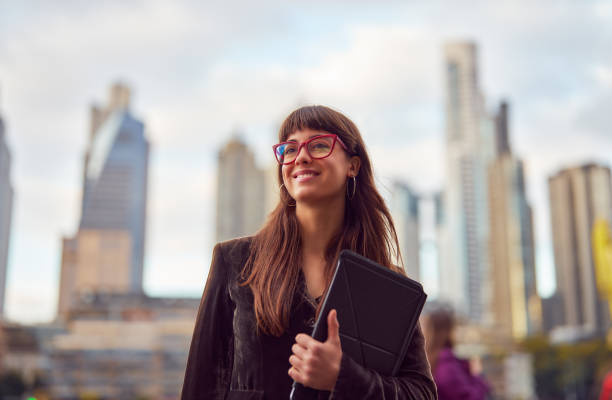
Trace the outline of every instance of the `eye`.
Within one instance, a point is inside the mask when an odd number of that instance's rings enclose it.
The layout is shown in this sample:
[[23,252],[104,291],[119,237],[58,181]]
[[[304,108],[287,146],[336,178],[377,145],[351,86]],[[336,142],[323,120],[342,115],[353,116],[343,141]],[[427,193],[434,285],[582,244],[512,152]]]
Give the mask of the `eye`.
[[285,144],[278,146],[276,151],[279,156],[282,156],[286,154],[290,154],[295,151],[295,146],[288,144]]
[[314,140],[309,143],[309,147],[310,151],[319,152],[317,153],[325,152],[329,151],[331,147],[331,141],[326,138],[315,138]]

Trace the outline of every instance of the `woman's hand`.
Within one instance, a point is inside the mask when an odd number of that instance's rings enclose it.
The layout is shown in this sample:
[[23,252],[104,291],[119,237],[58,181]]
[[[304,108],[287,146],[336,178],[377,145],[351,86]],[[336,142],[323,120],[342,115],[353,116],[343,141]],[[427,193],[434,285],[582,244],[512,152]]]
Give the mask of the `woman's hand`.
[[292,347],[293,355],[290,356],[289,361],[292,366],[288,372],[292,379],[306,386],[319,390],[324,390],[331,391],[334,387],[339,373],[342,356],[341,342],[339,336],[339,326],[336,310],[331,310],[328,315],[327,319],[328,327],[328,339],[324,342],[320,342],[305,334],[301,333],[296,336],[296,342]]

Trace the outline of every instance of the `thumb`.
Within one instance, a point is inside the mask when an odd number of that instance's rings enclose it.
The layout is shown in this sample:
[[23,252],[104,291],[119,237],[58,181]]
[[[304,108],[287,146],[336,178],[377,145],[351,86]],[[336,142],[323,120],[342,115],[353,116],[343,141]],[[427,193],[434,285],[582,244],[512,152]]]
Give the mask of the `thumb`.
[[327,318],[328,328],[328,335],[327,342],[340,342],[339,333],[339,323],[337,317],[337,311],[333,308],[329,313]]

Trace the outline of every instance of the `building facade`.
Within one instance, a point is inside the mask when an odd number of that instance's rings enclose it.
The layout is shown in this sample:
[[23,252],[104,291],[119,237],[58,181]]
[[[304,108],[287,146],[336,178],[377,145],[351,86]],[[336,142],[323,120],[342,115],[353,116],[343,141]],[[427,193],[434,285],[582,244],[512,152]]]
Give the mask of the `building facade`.
[[129,110],[130,90],[122,84],[114,84],[111,89],[109,102],[105,108],[92,106],[90,138],[84,165],[81,217],[77,234],[73,237],[64,239],[63,244],[59,308],[60,315],[70,307],[72,297],[81,292],[107,291],[141,293],[142,289],[146,220],[149,144],[144,132],[144,124],[133,116]]
[[477,49],[475,44],[470,42],[458,42],[445,45],[446,137],[446,181],[443,199],[445,219],[444,236],[440,241],[440,251],[441,255],[440,274],[445,278],[440,281],[440,298],[450,303],[474,322],[485,321],[487,312],[486,304],[490,293],[485,291],[489,264],[488,257],[488,230],[487,167],[494,155],[494,123],[484,110],[484,102],[478,82]]
[[511,152],[508,137],[508,104],[502,103],[496,118],[496,157],[489,166],[488,177],[490,224],[490,277],[493,289],[489,304],[493,322],[502,335],[518,340],[540,331],[542,324],[541,302],[537,291],[532,210],[527,201],[523,165]]
[[44,349],[48,363],[47,377],[51,398],[58,399],[92,398],[130,400],[137,398],[158,399],[179,399],[192,335],[200,299],[166,298],[156,298],[138,294],[96,294],[82,295],[74,301],[71,311],[71,320],[65,331],[54,335]]
[[264,221],[266,208],[266,173],[256,165],[254,155],[244,142],[237,137],[233,137],[218,154],[217,195],[216,236],[217,242],[254,234],[262,225]]
[[11,180],[11,155],[7,144],[4,120],[0,113],[0,317],[4,315],[4,309],[7,269],[8,263],[9,243],[11,230],[13,194],[13,188]]
[[594,164],[588,164],[565,169],[550,177],[548,183],[549,189],[552,231],[557,282],[557,292],[563,304],[563,318],[566,337],[575,337],[605,334],[610,326],[610,316],[607,302],[597,289],[597,278],[593,256],[594,252],[593,240],[594,228],[601,221],[610,225],[612,221],[612,185],[610,167]]
[[396,181],[393,185],[390,204],[390,210],[397,234],[405,272],[411,279],[420,280],[420,248],[419,225],[419,198],[410,187],[403,183]]

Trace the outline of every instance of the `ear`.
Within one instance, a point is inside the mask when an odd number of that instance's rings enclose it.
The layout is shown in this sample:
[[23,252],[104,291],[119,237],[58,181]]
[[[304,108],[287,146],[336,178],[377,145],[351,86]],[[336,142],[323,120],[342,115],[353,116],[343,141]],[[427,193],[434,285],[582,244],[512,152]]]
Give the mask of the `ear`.
[[348,175],[349,177],[353,177],[358,175],[361,163],[360,157],[355,155],[356,156],[352,156],[349,160],[349,164]]

